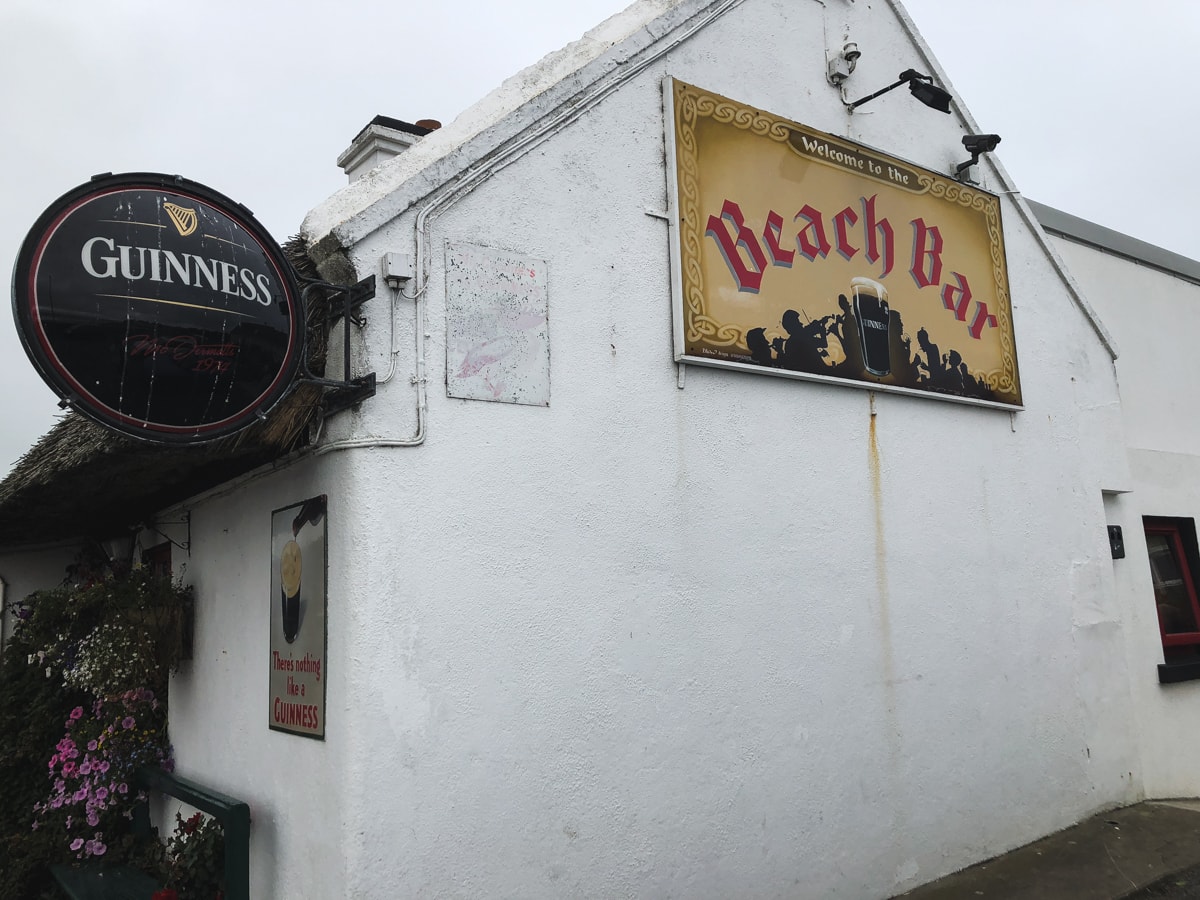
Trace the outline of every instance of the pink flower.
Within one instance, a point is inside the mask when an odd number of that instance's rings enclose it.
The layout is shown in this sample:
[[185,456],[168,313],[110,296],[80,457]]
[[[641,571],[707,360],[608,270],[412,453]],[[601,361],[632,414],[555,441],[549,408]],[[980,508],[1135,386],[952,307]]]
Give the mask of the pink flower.
[[87,775],[91,773],[92,769],[91,761],[87,758],[85,758],[82,764],[78,768],[79,775]]
[[98,856],[103,855],[106,851],[106,846],[99,838],[100,833],[97,833],[98,837],[95,840],[87,842],[86,848],[88,853],[94,856]]
[[70,719],[73,721],[80,719],[84,713],[82,706],[78,706],[72,710],[70,714]]
[[72,761],[68,761],[63,764],[62,773],[65,776],[70,776],[75,772],[76,764]]
[[128,790],[128,784],[123,782],[116,785],[116,789],[121,795],[127,794]]
[[70,849],[73,851],[79,851],[83,847],[85,842],[82,838],[76,838],[70,845]]
[[103,801],[108,798],[109,793],[108,788],[101,787],[96,790],[95,794],[95,798],[99,801]]
[[89,811],[86,818],[88,825],[94,827],[99,824],[99,815],[94,811]]
[[94,769],[102,774],[107,772],[111,764],[106,760],[102,760],[95,764]]
[[126,716],[122,721],[122,727],[127,730],[134,728],[136,722],[133,716]]
[[88,751],[95,751],[97,748],[97,742],[94,740],[88,742],[87,747]]

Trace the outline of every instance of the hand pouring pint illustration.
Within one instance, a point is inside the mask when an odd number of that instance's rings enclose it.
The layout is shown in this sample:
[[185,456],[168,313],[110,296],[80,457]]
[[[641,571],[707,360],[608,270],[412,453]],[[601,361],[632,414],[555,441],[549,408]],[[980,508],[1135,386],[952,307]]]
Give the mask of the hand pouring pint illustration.
[[281,608],[281,623],[285,640],[290,644],[295,641],[300,629],[302,601],[301,597],[303,557],[298,537],[304,525],[319,524],[325,513],[325,497],[321,496],[305,502],[291,524],[292,538],[283,545],[279,561]]

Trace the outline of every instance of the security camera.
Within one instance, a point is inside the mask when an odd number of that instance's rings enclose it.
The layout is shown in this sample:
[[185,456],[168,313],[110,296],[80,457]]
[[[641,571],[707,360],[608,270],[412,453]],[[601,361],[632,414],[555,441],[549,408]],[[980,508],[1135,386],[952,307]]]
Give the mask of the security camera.
[[993,151],[1001,140],[1000,136],[995,134],[967,134],[962,137],[962,142],[967,151],[971,153],[970,159],[958,165],[954,171],[954,176],[957,180],[967,183],[975,183],[970,174],[971,167],[978,163],[981,154]]
[[976,156],[983,153],[992,152],[1001,141],[1001,137],[996,134],[967,134],[962,137],[962,142],[967,151]]

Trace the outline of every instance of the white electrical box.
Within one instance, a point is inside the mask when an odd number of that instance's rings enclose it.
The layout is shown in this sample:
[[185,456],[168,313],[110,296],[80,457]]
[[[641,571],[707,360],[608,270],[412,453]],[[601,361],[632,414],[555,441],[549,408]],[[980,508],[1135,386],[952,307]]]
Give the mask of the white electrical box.
[[404,282],[413,278],[415,273],[415,267],[412,255],[404,253],[386,253],[383,258],[383,275],[386,282],[392,287],[398,287]]

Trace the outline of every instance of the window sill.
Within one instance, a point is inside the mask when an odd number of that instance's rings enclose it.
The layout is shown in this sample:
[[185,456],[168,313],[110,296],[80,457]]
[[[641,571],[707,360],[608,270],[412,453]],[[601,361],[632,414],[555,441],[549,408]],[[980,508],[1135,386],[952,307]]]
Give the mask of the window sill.
[[1158,664],[1159,684],[1169,684],[1195,680],[1200,680],[1200,660],[1192,661]]

